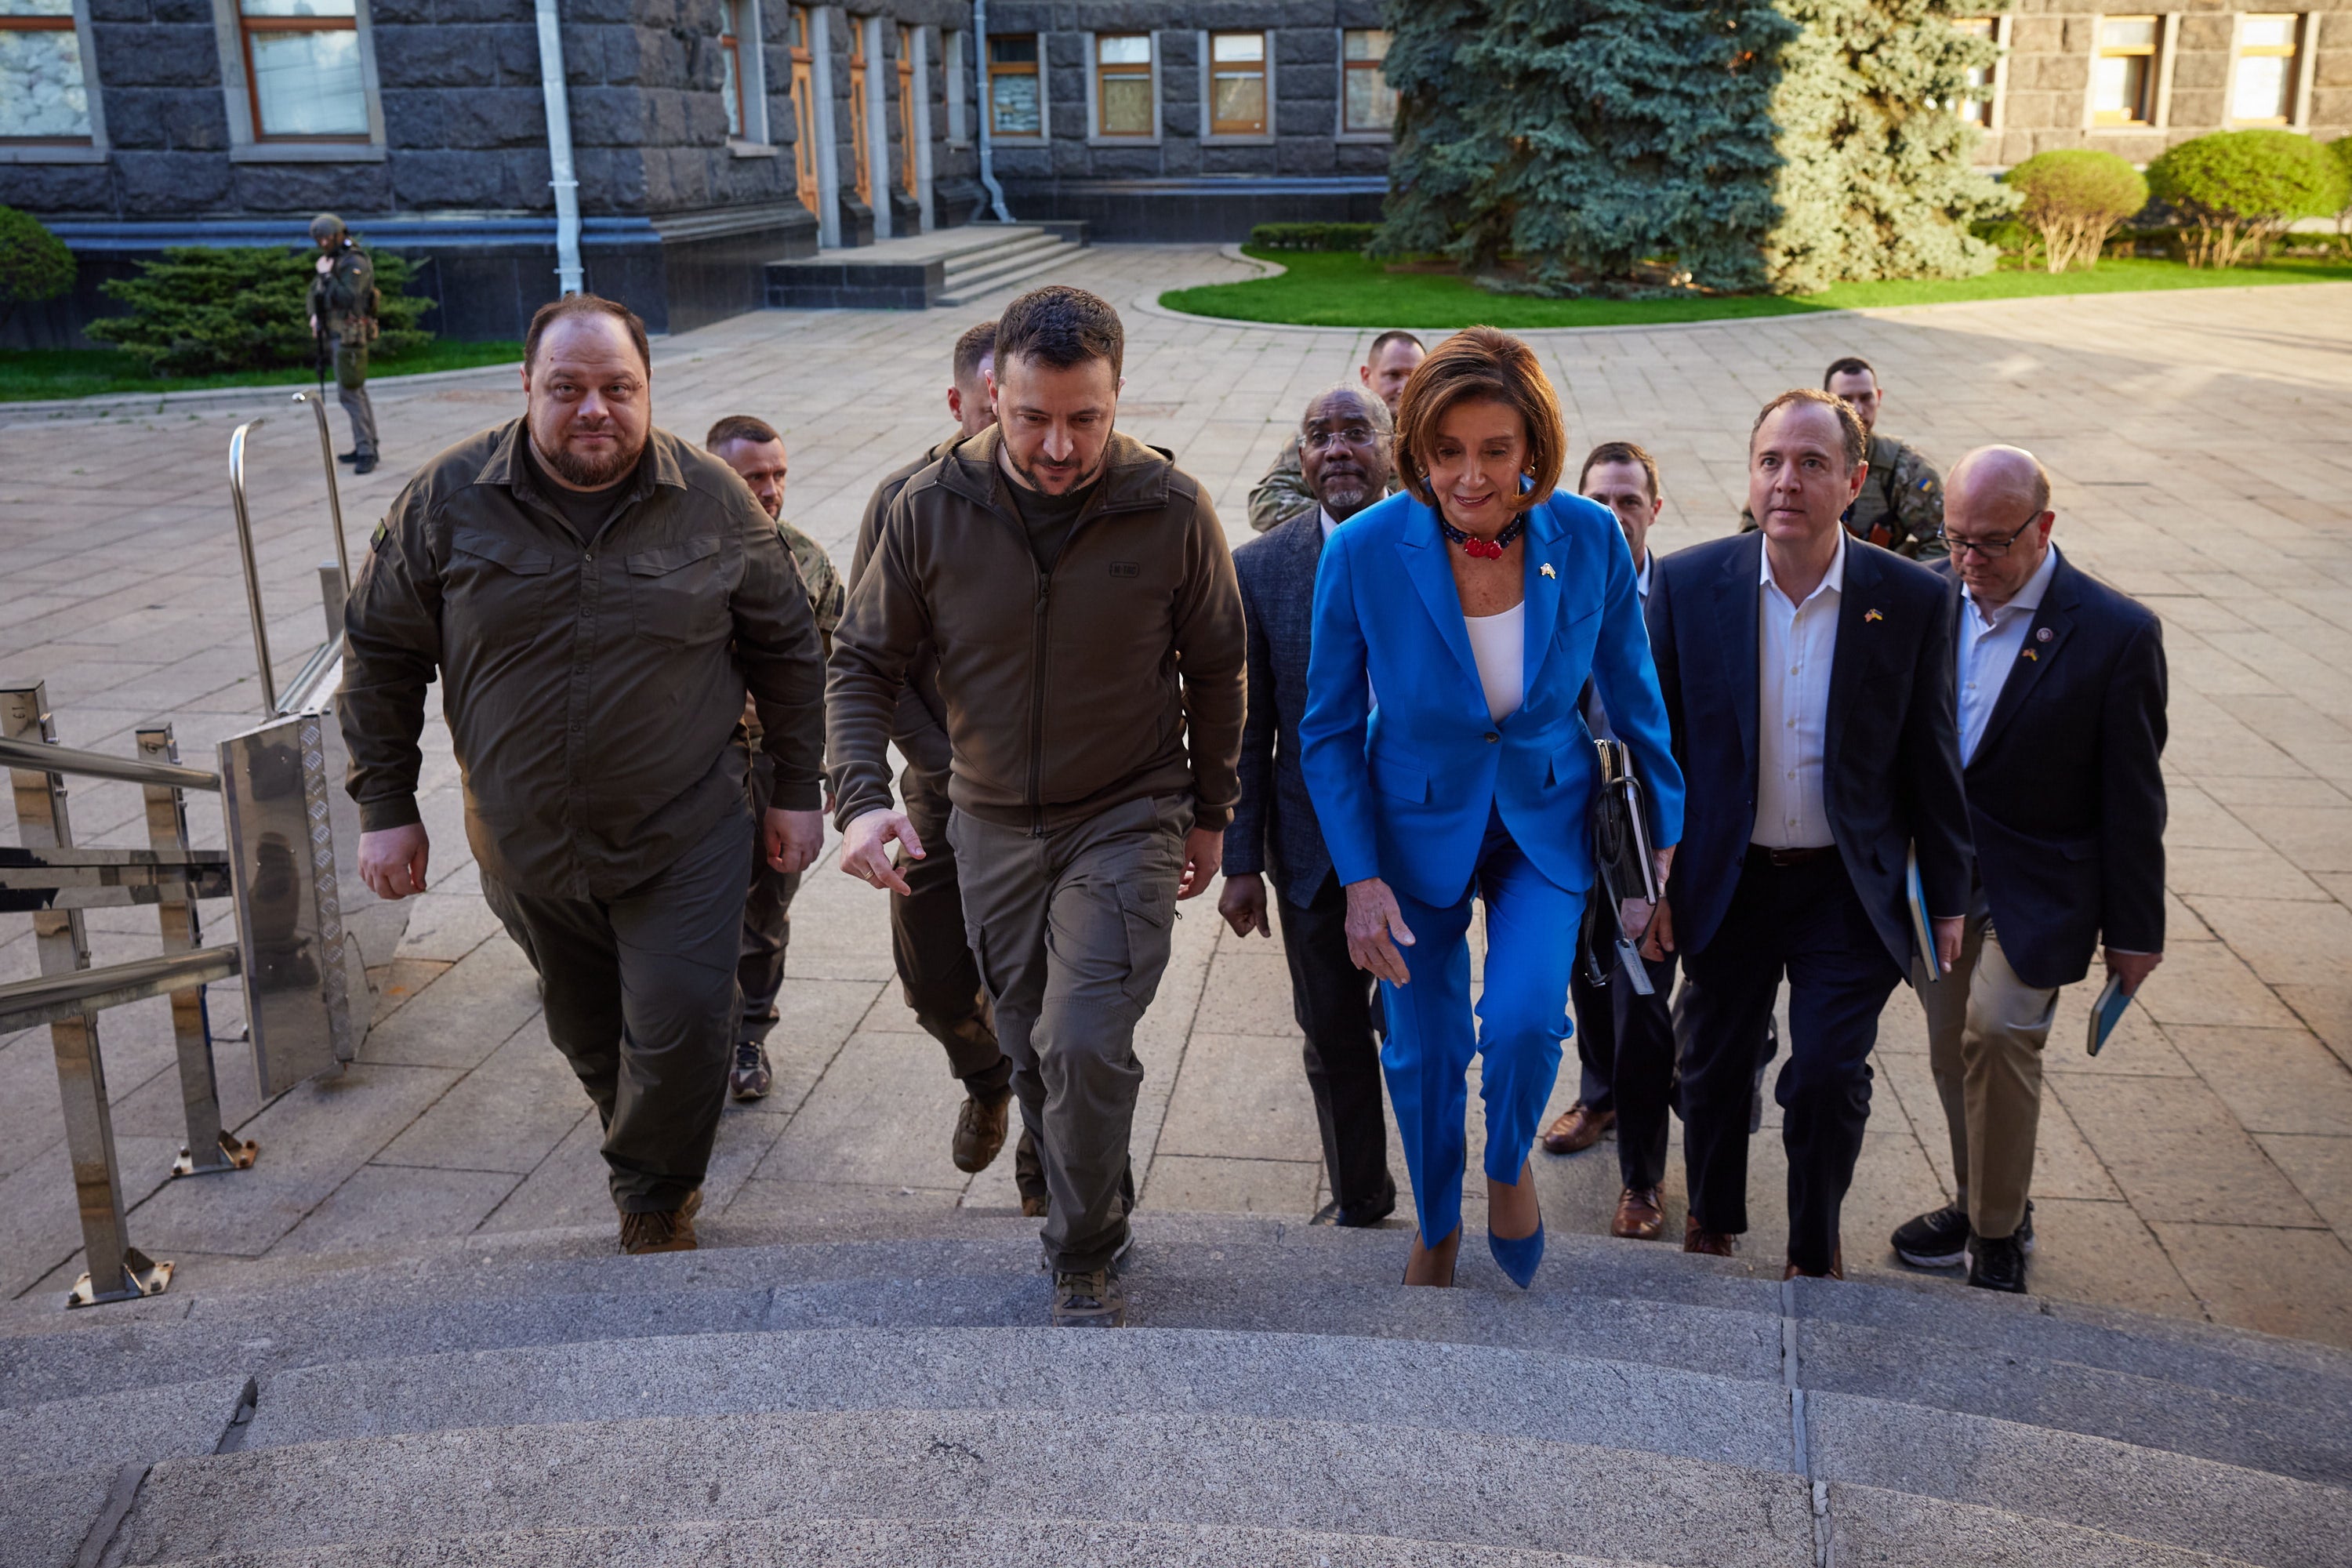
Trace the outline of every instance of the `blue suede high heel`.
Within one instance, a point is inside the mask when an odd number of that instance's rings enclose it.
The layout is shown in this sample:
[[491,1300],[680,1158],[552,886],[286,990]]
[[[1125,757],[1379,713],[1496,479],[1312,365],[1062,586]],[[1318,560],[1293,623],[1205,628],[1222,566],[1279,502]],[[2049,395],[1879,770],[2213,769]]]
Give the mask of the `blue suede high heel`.
[[1540,1217],[1536,1230],[1526,1237],[1515,1239],[1500,1237],[1490,1229],[1488,1235],[1490,1252],[1500,1268],[1522,1289],[1528,1289],[1541,1261],[1545,1246],[1545,1232]]

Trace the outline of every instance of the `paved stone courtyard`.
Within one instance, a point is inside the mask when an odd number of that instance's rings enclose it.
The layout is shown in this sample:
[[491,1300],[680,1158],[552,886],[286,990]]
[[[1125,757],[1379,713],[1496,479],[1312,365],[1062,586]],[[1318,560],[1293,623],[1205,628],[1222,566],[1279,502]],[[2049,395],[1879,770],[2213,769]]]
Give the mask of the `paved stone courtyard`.
[[[2081,1051],[2087,986],[2069,991],[2053,1039],[2037,1206],[2035,1290],[2350,1344],[2352,1341],[2352,285],[2040,300],[1646,331],[1535,334],[1563,393],[1574,444],[1631,437],[1659,455],[1670,496],[1657,542],[1669,549],[1724,531],[1738,510],[1746,427],[1759,400],[1847,352],[1872,358],[1890,392],[1885,424],[1946,465],[1969,445],[2000,438],[2032,447],[2056,473],[2060,541],[2080,562],[2162,612],[2172,669],[2169,957],[2099,1059]],[[436,859],[398,952],[370,955],[381,984],[376,1030],[347,1075],[258,1104],[241,1043],[219,1047],[229,1120],[263,1149],[248,1173],[166,1184],[181,1117],[165,1003],[109,1011],[100,1024],[135,1240],[200,1290],[208,1261],[611,1220],[586,1101],[542,1033],[526,965],[482,905],[461,830],[458,778],[436,717],[424,784]],[[64,741],[127,754],[135,725],[165,715],[194,763],[259,708],[223,468],[229,429],[266,413],[249,465],[278,673],[289,674],[320,635],[314,566],[331,555],[310,416],[279,392],[62,412],[0,407],[0,679],[46,679]],[[1011,1208],[1010,1159],[968,1179],[947,1158],[959,1089],[891,984],[883,894],[830,872],[830,853],[799,899],[772,1097],[724,1118],[703,1228],[797,1210]],[[1173,964],[1140,1034],[1148,1077],[1133,1149],[1146,1207],[1309,1214],[1323,1202],[1318,1149],[1278,949],[1223,931],[1208,897],[1185,907]],[[978,311],[758,313],[656,344],[656,419],[691,437],[721,413],[755,412],[784,427],[793,460],[787,511],[842,558],[873,479],[942,433],[948,346]],[[1237,542],[1247,492],[1312,390],[1349,372],[1368,334],[1208,324],[1132,308],[1122,428],[1170,448],[1211,487]],[[47,1031],[0,1037],[0,1296],[60,1289],[81,1267]],[[1948,1192],[1948,1150],[1915,1000],[1899,991],[1885,1014],[1872,1131],[1845,1223],[1850,1257],[1885,1267],[1886,1230]],[[376,386],[388,466],[343,491],[355,545],[424,455],[521,407],[511,371]],[[1209,247],[1093,249],[1063,275],[1127,305],[1244,270]],[[1616,1192],[1612,1148],[1536,1160],[1549,1225],[1599,1232]],[[85,782],[72,803],[83,843],[144,842],[134,789]],[[1754,1142],[1755,1258],[1777,1266],[1781,1163],[1770,1133]],[[100,963],[155,951],[152,912],[122,910],[91,918]],[[0,980],[36,973],[28,921],[0,920]],[[235,987],[214,986],[215,1030],[242,1030]],[[217,810],[196,799],[199,842],[219,843]]]

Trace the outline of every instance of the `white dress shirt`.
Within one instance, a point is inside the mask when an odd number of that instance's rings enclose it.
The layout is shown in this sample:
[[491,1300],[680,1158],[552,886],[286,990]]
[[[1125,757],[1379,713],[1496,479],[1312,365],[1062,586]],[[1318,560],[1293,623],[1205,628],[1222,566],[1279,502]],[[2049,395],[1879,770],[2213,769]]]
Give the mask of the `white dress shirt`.
[[1790,602],[1773,578],[1769,544],[1759,553],[1758,686],[1759,746],[1756,815],[1750,841],[1771,849],[1825,847],[1835,842],[1826,814],[1823,777],[1826,721],[1847,550],[1843,526],[1836,530],[1835,554],[1823,579],[1801,605]]
[[[1609,720],[1596,683],[1588,686],[1584,713],[1589,730],[1596,741],[1613,740],[1617,738]],[[1656,557],[1654,552],[1646,552],[1636,574],[1637,604],[1645,609],[1652,584]]]
[[2016,595],[1987,619],[1964,586],[1957,664],[1958,702],[1962,764],[1971,761],[2010,674],[2020,664],[2028,631],[2057,566],[2058,552],[2054,545],[2046,551],[2042,563]]
[[1524,699],[1525,665],[1525,601],[1497,615],[1465,618],[1475,662],[1492,721],[1498,723],[1520,708]]
[[1318,506],[1318,518],[1322,540],[1327,544],[1332,533],[1339,524],[1326,509]]

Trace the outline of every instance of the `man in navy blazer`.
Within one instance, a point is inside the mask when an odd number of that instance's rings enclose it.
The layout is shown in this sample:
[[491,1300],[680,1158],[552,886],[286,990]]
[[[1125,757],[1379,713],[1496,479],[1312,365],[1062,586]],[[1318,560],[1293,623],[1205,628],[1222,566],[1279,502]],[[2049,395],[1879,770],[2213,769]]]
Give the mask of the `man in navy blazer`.
[[2165,793],[2159,758],[2166,737],[2167,674],[2159,621],[2149,610],[2080,571],[2052,544],[2049,476],[2030,452],[1994,446],[1969,454],[1952,472],[1946,504],[1946,608],[1955,637],[1958,728],[1975,861],[1960,955],[1949,978],[1921,992],[1928,1020],[1932,1070],[1947,1115],[1955,1170],[1955,1201],[1900,1226],[1892,1243],[1903,1261],[1926,1268],[1969,1264],[1970,1285],[2022,1292],[2045,1043],[2062,986],[2083,979],[2104,940],[2105,967],[2127,994],[2162,961]]
[[1316,396],[1303,417],[1297,447],[1303,478],[1318,505],[1236,549],[1234,559],[1246,613],[1248,696],[1239,765],[1240,798],[1225,836],[1219,912],[1239,936],[1269,934],[1265,870],[1270,860],[1306,1071],[1317,1110],[1334,1223],[1352,1227],[1374,1226],[1395,1210],[1376,1031],[1375,982],[1349,958],[1345,930],[1346,900],[1324,842],[1300,765],[1298,723],[1306,707],[1316,574],[1325,541],[1348,519],[1384,498],[1393,472],[1388,451],[1393,422],[1386,404],[1365,387],[1341,384]]
[[1956,735],[1951,630],[1944,584],[1932,572],[1847,534],[1839,519],[1865,479],[1866,429],[1843,400],[1803,387],[1767,403],[1750,435],[1748,504],[1760,531],[1690,547],[1661,561],[1646,609],[1653,650],[1689,799],[1681,848],[1649,952],[1681,951],[1686,980],[1677,1005],[1689,1202],[1685,1250],[1729,1256],[1745,1229],[1748,1104],[1758,1049],[1784,973],[1790,984],[1789,1058],[1775,1085],[1788,1158],[1790,1220],[1786,1275],[1843,1277],[1838,1220],[1866,1125],[1877,1017],[1916,952],[1906,873],[1915,851],[1940,968],[1958,955],[1968,883],[1968,837]]

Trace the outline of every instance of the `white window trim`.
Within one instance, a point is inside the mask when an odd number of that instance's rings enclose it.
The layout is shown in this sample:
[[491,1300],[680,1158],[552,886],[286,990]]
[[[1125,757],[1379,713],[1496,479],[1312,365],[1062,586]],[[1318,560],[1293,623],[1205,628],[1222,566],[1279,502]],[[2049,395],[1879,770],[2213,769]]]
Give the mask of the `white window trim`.
[[[2091,16],[2090,48],[2084,82],[2082,123],[2084,133],[2105,137],[2143,135],[2168,128],[2170,100],[2183,12],[2154,13],[2158,27],[2155,58],[2155,76],[2149,122],[2131,125],[2100,125],[2095,122],[2096,79],[2103,25],[2110,14],[2097,11]],[[2150,14],[2128,11],[2113,15],[2136,16]]]
[[110,154],[89,4],[89,0],[73,0],[72,16],[88,109],[90,139],[85,143],[0,143],[0,164],[48,163],[82,164],[105,163]]
[[358,163],[385,162],[386,142],[378,72],[368,0],[354,0],[355,26],[368,127],[366,142],[261,141],[254,121],[246,72],[237,0],[212,0],[230,141],[229,156],[232,163]]
[[913,95],[911,116],[915,142],[913,153],[919,232],[931,233],[935,226],[931,117],[929,72],[930,26],[919,23],[913,26],[909,33],[912,53],[909,89]]
[[767,46],[765,14],[761,0],[737,0],[740,30],[737,36],[736,53],[742,100],[743,135],[728,139],[729,149],[735,156],[748,158],[774,157],[778,151],[771,141],[765,58]]
[[942,29],[942,57],[944,64],[947,145],[951,149],[960,149],[970,144],[971,139],[965,85],[967,32],[961,29]]
[[[1052,139],[1052,106],[1049,61],[1051,34],[1042,29],[1031,35],[1010,30],[995,36],[1014,37],[1029,36],[1036,38],[1038,52],[1036,74],[1041,132],[1033,136],[1017,135],[991,131],[992,145],[1024,148],[1048,146]],[[981,45],[979,86],[982,97],[977,111],[983,115],[992,113],[992,97],[989,79],[989,64],[984,39]]]
[[[1224,146],[1271,146],[1276,142],[1278,123],[1276,91],[1276,33],[1271,29],[1220,28],[1199,30],[1197,37],[1200,91],[1200,140],[1203,144]],[[1213,130],[1212,32],[1244,32],[1258,31],[1265,39],[1265,132],[1255,134],[1215,133]]]
[[[1087,145],[1099,147],[1156,147],[1161,144],[1163,135],[1160,35],[1158,31],[1145,30],[1144,35],[1149,40],[1151,101],[1151,130],[1149,135],[1106,135],[1100,132],[1098,109],[1099,61],[1097,52],[1098,33],[1089,32],[1085,35],[1085,84]],[[1113,36],[1134,36],[1123,29]]]
[[2315,79],[2317,30],[2321,14],[2313,10],[2296,13],[2294,80],[2289,85],[2291,112],[2283,128],[2268,121],[2242,121],[2228,112],[2234,98],[2237,72],[2242,55],[2246,12],[2232,12],[2232,31],[2223,89],[2223,129],[2253,128],[2285,129],[2297,132],[2306,131],[2309,123],[2309,100]]
[[1348,32],[1382,30],[1386,29],[1340,27],[1334,29],[1337,63],[1334,138],[1341,143],[1366,144],[1389,144],[1394,140],[1391,132],[1377,131],[1350,131],[1347,124],[1347,87],[1348,65],[1345,38]]
[[865,28],[866,138],[875,199],[872,204],[873,235],[877,241],[895,237],[891,207],[892,179],[897,163],[890,155],[891,102],[890,86],[896,71],[885,55],[884,16],[877,14],[850,17],[852,25]]

